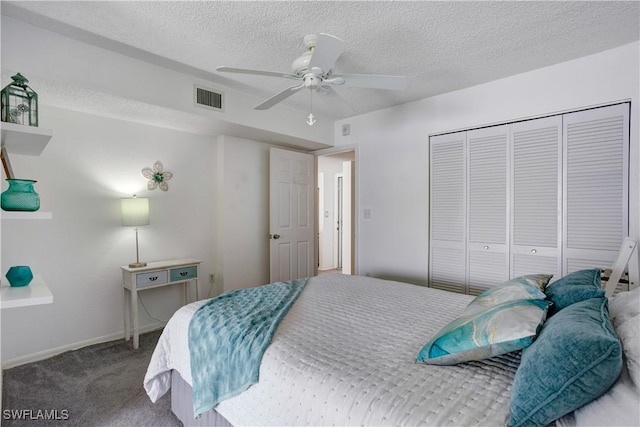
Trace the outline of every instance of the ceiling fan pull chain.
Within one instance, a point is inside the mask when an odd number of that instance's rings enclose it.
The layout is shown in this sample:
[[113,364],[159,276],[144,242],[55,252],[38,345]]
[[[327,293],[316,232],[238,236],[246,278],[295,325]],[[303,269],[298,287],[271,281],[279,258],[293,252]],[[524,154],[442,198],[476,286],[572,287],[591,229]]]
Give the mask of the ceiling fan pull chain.
[[313,126],[314,125],[316,121],[312,113],[313,111],[313,90],[311,90],[309,91],[310,95],[310,112],[308,116],[308,120],[306,122],[309,126]]

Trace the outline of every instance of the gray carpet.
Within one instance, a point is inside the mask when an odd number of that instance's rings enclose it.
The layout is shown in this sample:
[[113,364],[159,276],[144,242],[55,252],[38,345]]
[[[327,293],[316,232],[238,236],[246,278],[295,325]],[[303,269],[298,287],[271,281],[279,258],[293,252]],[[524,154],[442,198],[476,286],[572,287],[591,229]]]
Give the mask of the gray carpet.
[[[4,371],[2,398],[2,426],[155,426],[182,426],[181,422],[170,411],[170,392],[155,403],[151,403],[142,386],[147,366],[161,331],[140,335],[140,348],[133,351],[131,342],[121,340],[99,344],[61,354],[49,359],[9,369]],[[21,420],[11,418],[20,415]]]

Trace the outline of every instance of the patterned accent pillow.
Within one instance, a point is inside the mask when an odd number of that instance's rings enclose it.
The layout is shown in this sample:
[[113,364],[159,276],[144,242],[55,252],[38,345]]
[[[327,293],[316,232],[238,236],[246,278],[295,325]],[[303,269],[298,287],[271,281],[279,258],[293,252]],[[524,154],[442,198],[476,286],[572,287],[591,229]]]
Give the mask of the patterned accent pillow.
[[485,310],[490,307],[509,301],[524,299],[545,299],[546,295],[543,291],[553,275],[543,274],[536,274],[518,277],[510,280],[496,287],[488,289],[477,296],[465,309],[463,314],[466,315]]
[[606,392],[619,376],[622,368],[622,348],[610,321],[606,297],[586,299],[570,305],[549,319],[545,324],[535,342],[522,352],[521,363],[516,372],[512,388],[509,427],[531,426],[535,425],[544,426],[593,400]]
[[547,309],[550,302],[536,299],[525,299],[506,302],[479,312],[457,318],[440,330],[438,334],[425,344],[416,358],[416,363],[422,362],[427,364],[444,365],[452,365],[473,360],[481,360],[525,348],[531,344],[546,318]]
[[548,285],[545,290],[548,300],[552,301],[553,305],[550,310],[550,316],[567,307],[577,302],[592,298],[604,297],[605,292],[601,287],[601,274],[599,269],[587,269],[574,272],[567,275]]

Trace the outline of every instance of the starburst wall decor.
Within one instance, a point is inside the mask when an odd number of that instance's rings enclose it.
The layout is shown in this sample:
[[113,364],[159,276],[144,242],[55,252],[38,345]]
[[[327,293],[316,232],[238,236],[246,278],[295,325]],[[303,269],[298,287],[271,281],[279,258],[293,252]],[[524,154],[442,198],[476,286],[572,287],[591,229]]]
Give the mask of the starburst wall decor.
[[163,166],[160,161],[156,161],[153,166],[153,168],[146,167],[142,169],[142,175],[149,180],[147,184],[147,189],[152,190],[158,187],[164,191],[168,191],[168,184],[166,181],[170,180],[173,176],[172,172],[167,171],[163,171]]

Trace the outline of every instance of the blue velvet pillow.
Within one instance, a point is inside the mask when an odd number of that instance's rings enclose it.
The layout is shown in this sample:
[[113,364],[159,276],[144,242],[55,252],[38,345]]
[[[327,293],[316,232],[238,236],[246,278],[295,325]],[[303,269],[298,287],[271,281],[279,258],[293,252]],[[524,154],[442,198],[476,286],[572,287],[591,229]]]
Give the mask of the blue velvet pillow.
[[512,388],[509,427],[530,426],[544,426],[593,400],[606,392],[619,376],[622,368],[622,352],[621,345],[612,327],[609,315],[607,298],[597,297],[575,303],[559,312],[545,323],[535,342],[522,351],[521,363],[517,370]]
[[416,363],[422,362],[427,364],[444,365],[452,365],[472,360],[481,360],[521,349],[531,344],[545,319],[549,302],[536,299],[523,299],[504,303],[470,315],[464,315],[456,319],[444,327],[428,342],[423,346],[416,359]]
[[588,269],[574,272],[567,275],[548,285],[544,291],[548,300],[552,301],[553,305],[550,309],[550,316],[565,308],[577,302],[592,298],[603,297],[605,292],[601,287],[601,277],[599,269]]

